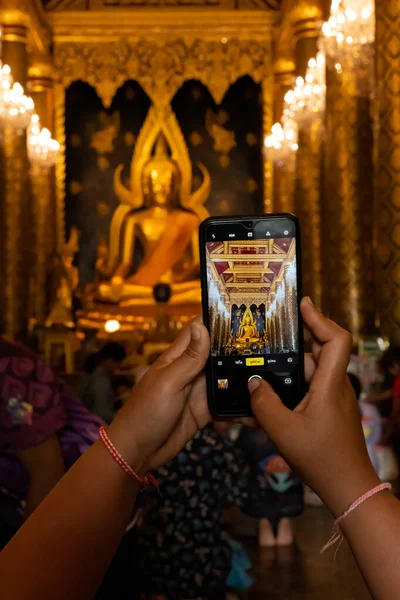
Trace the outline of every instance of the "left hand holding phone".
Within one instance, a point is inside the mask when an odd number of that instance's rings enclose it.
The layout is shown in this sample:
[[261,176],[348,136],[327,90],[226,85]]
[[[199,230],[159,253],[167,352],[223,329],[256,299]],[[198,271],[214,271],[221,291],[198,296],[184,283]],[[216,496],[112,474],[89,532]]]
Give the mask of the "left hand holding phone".
[[129,463],[130,456],[134,457],[135,463],[141,465],[140,471],[155,469],[173,458],[199,430],[203,428],[211,419],[207,404],[207,397],[204,367],[209,355],[209,336],[207,330],[199,318],[185,328],[170,347],[157,360],[144,375],[135,387],[130,399],[121,410],[109,429],[109,436]]

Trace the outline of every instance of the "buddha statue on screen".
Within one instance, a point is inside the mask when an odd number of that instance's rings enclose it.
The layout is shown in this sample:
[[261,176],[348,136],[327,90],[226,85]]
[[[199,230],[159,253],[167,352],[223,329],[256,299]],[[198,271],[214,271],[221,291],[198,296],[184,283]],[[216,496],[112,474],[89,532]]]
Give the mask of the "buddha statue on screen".
[[236,343],[242,346],[246,346],[255,343],[259,344],[263,342],[257,330],[257,326],[253,315],[250,309],[251,308],[247,308],[243,315],[237,336],[236,337]]
[[[186,162],[190,167],[190,188],[186,176],[185,187],[187,193],[183,194],[182,183],[184,172],[178,161],[179,152],[174,155],[169,149],[163,132],[159,131],[148,158],[143,162],[143,152],[138,157],[136,147],[131,185],[132,191],[123,186],[120,177],[122,167],[116,170],[114,182],[116,192],[121,202],[114,215],[111,226],[108,269],[109,281],[100,282],[97,295],[99,299],[118,303],[122,306],[137,305],[153,301],[153,288],[156,283],[168,283],[171,289],[171,303],[200,302],[199,265],[197,233],[199,224],[206,212],[202,205],[208,197],[210,189],[210,177],[204,167],[200,165],[204,177],[202,185],[196,192],[190,194],[191,182],[191,168],[188,156]],[[142,250],[143,258],[133,273],[137,248]],[[135,195],[135,185],[139,187],[139,202]]]

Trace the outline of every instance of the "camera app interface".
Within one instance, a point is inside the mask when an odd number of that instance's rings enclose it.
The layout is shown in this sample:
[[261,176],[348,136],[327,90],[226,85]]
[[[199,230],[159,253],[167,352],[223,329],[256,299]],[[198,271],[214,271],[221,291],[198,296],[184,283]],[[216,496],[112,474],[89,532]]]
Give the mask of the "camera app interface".
[[292,221],[279,220],[275,223],[259,223],[250,231],[238,224],[234,227],[215,227],[207,237],[206,248],[208,293],[212,372],[215,397],[219,406],[228,410],[237,407],[245,409],[245,402],[250,402],[247,387],[248,379],[255,375],[263,377],[274,387],[288,406],[298,380],[298,312],[295,227]]

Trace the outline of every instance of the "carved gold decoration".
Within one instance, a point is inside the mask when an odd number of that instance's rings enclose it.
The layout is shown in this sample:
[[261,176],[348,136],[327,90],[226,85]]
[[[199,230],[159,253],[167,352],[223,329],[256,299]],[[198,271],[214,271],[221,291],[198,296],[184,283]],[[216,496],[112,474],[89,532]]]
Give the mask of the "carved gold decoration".
[[53,193],[53,188],[51,184],[51,176],[48,171],[37,167],[31,167],[31,184],[34,210],[35,250],[34,278],[32,288],[32,302],[35,320],[39,323],[43,323],[46,316],[47,303],[46,292],[46,275],[48,263],[47,263],[50,252],[54,250],[51,246],[52,231],[49,226],[51,222],[50,217]]
[[303,268],[302,272],[303,282],[303,291],[305,295],[309,295],[317,306],[321,307],[322,298],[321,279],[321,273],[322,269],[321,260],[321,178],[323,139],[323,124],[319,118],[306,128],[300,129],[299,136],[299,149],[296,156],[297,170],[295,193],[295,213],[299,219],[303,234],[302,239],[302,252]]
[[[102,100],[105,107],[109,106],[118,88],[128,79],[137,80],[149,96],[154,106],[162,108],[169,105],[173,97],[185,81],[195,79],[203,83],[209,90],[217,105],[221,102],[230,85],[243,75],[250,75],[256,83],[263,84],[264,133],[272,126],[272,104],[271,51],[272,29],[278,15],[272,11],[224,11],[224,26],[222,38],[220,25],[208,11],[170,11],[160,14],[156,12],[115,11],[107,12],[81,12],[77,20],[77,13],[61,12],[48,15],[54,34],[54,56],[61,84],[65,89],[75,80],[86,81],[94,87]],[[270,211],[272,207],[272,166],[265,159],[264,183],[265,210]],[[61,156],[60,163],[65,157]]]
[[[263,135],[264,139],[270,133],[273,122],[273,76],[272,74],[262,81],[262,95],[263,117]],[[273,194],[273,166],[272,162],[268,160],[264,154],[263,162],[264,192],[264,213],[271,213],[275,210]]]
[[356,74],[350,70],[340,75],[333,70],[327,69],[326,159],[324,200],[322,204],[324,279],[324,310],[335,320],[348,329],[357,337],[368,332],[369,325],[366,319],[373,311],[372,246],[373,192],[372,132],[369,101],[357,95]]
[[377,73],[378,83],[376,87],[377,101],[377,115],[379,124],[377,142],[377,194],[376,201],[377,239],[376,250],[378,257],[379,303],[382,333],[390,337],[393,342],[400,344],[400,279],[399,275],[400,253],[400,158],[399,154],[400,142],[400,130],[398,124],[398,117],[400,110],[400,99],[398,87],[400,76],[400,66],[398,58],[400,43],[400,0],[387,0],[375,3],[376,17],[376,35]]
[[64,86],[60,84],[56,84],[54,90],[55,124],[54,122],[55,132],[55,137],[60,145],[60,151],[57,159],[55,172],[56,174],[56,238],[57,242],[56,246],[58,253],[61,254],[65,241],[65,178],[66,174],[65,155],[65,146],[66,142],[65,129],[65,90]]
[[[279,212],[295,213],[294,200],[295,176],[296,160],[295,153],[290,153],[282,165],[273,165],[273,193],[274,211]],[[294,62],[283,59],[278,59],[275,64],[274,69],[274,79],[273,110],[274,111],[273,122],[279,122],[282,116],[285,94],[291,89],[294,79],[295,66]]]
[[225,44],[197,39],[190,43],[178,38],[160,44],[147,39],[138,39],[136,43],[121,39],[117,41],[100,44],[66,42],[55,47],[55,64],[62,78],[63,85],[67,87],[74,81],[79,79],[90,83],[96,90],[106,107],[109,107],[118,88],[128,79],[137,80],[155,104],[168,105],[185,80],[197,79],[207,86],[217,104],[221,102],[230,85],[243,75],[250,74],[256,82],[260,82],[270,71],[270,54],[267,47],[257,41],[234,39]]
[[[0,191],[2,208],[0,221],[2,244],[1,260],[2,264],[2,284],[0,292],[0,303],[2,307],[1,328],[10,338],[27,332],[31,306],[29,295],[31,276],[30,270],[31,262],[28,257],[32,255],[33,242],[32,213],[32,206],[28,183],[28,166],[26,142],[26,134],[18,135],[8,127],[5,127],[2,143],[3,159],[2,169],[4,177]],[[10,5],[7,10],[0,10],[0,23],[5,24],[2,32],[6,34],[2,44],[2,59],[7,61],[15,78],[25,87],[27,82],[26,19],[16,5]]]
[[57,326],[74,327],[73,315],[72,311],[73,307],[73,297],[79,281],[78,270],[73,263],[76,254],[79,250],[79,232],[76,228],[72,228],[68,242],[64,246],[61,255],[55,255],[49,276],[51,281],[50,286],[50,311],[45,323],[47,327]]

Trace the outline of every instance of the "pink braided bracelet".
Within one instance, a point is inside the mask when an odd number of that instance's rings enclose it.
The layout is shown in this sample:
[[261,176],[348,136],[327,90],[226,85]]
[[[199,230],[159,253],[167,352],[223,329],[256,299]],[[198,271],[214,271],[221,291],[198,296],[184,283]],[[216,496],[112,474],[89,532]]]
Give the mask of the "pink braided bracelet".
[[338,551],[343,540],[343,535],[340,528],[342,523],[347,517],[347,516],[368,499],[378,493],[387,489],[388,490],[392,488],[391,484],[387,483],[383,483],[370,490],[361,496],[354,502],[351,505],[344,513],[335,520],[333,527],[333,532],[332,536],[328,542],[321,549],[321,555],[329,548],[339,542],[339,545],[336,550],[335,555],[335,559]]

